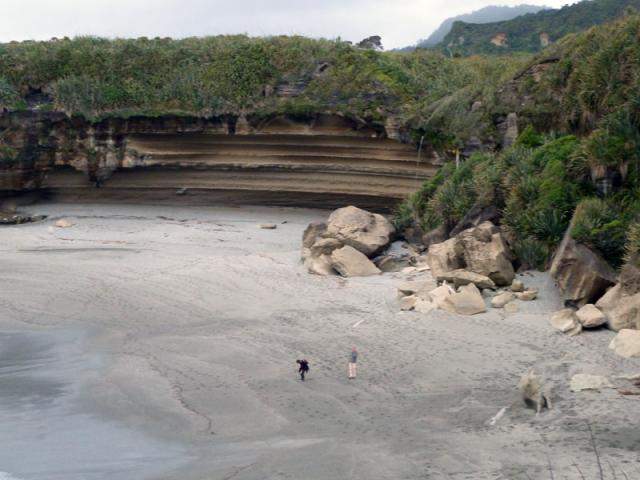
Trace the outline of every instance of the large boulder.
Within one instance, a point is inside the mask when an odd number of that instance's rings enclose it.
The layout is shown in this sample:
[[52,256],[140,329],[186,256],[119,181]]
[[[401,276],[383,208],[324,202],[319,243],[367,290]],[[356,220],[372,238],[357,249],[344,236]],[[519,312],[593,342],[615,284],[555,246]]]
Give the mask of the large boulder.
[[564,237],[552,262],[550,273],[559,288],[566,305],[579,308],[587,304],[596,302],[605,292],[608,288],[616,283],[616,273],[607,263],[604,259],[584,245],[577,243],[571,236],[571,226]]
[[355,277],[376,275],[382,273],[369,258],[351,246],[347,245],[339,249],[333,251],[330,257],[332,268],[345,277]]
[[320,222],[316,221],[309,224],[305,230],[303,234],[303,249],[305,248],[310,249],[318,239],[320,239],[327,229],[327,224],[324,222]]
[[433,277],[437,278],[448,272],[460,269],[464,267],[462,256],[462,248],[457,238],[452,238],[444,242],[430,245],[426,260],[431,270]]
[[494,282],[488,277],[476,273],[461,269],[457,269],[449,272],[442,273],[435,278],[439,282],[446,282],[454,285],[456,288],[462,286],[467,285],[471,283],[476,285],[479,289],[494,289],[496,286]]
[[352,247],[368,257],[372,257],[383,250],[391,241],[395,233],[395,228],[391,222],[382,215],[371,213],[353,206],[335,210],[330,216],[327,223],[327,229],[323,236],[337,239],[344,244]]
[[602,389],[613,388],[613,386],[606,377],[602,376],[587,374],[576,374],[571,378],[570,385],[571,392],[579,392],[587,390],[594,390],[598,391]]
[[625,294],[623,284],[618,284],[609,290],[595,305],[606,315],[608,327],[616,332],[625,329],[640,329],[640,293],[629,295]]
[[513,256],[502,236],[498,228],[489,222],[485,222],[477,227],[466,230],[460,234],[458,238],[463,248],[464,262],[468,270],[487,276],[498,286],[510,286],[514,280],[515,274],[512,263]]
[[615,351],[615,353],[623,357],[627,358],[640,357],[640,331],[625,329],[620,331],[610,344],[609,348]]
[[576,316],[584,328],[594,328],[599,327],[607,323],[607,318],[595,305],[591,304],[587,304],[581,308],[576,312]]
[[461,315],[473,315],[486,312],[487,310],[484,299],[477,287],[473,284],[469,284],[459,288],[458,292],[449,295],[445,300],[442,308],[452,313],[455,313]]

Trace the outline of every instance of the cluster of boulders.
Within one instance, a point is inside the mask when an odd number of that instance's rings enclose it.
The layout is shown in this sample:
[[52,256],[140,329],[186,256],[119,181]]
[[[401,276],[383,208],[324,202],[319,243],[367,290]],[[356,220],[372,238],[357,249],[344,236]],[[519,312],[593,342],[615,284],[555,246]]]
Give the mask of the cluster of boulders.
[[399,288],[402,310],[430,311],[437,308],[463,315],[470,315],[487,312],[485,297],[491,297],[490,303],[493,308],[504,308],[508,311],[517,312],[516,300],[531,301],[537,298],[538,292],[533,289],[526,289],[522,281],[516,279],[513,264],[514,258],[499,229],[492,223],[487,221],[461,232],[457,235],[440,243],[431,244],[426,255],[426,261],[435,280],[440,286],[429,291],[424,290],[412,292],[404,285]]
[[396,232],[392,223],[382,215],[371,213],[353,206],[349,206],[335,211],[331,214],[326,222],[315,222],[309,225],[303,235],[302,259],[309,272],[320,275],[341,275],[347,277],[367,276],[380,274],[382,270],[373,261],[392,241]]

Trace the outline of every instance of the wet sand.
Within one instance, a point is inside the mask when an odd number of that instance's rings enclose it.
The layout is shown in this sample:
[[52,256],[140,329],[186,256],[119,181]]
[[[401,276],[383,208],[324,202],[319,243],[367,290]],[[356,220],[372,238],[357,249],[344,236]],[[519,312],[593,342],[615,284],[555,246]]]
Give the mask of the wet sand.
[[[561,305],[546,274],[524,275],[524,283],[541,289],[540,301],[520,305],[520,313],[508,315],[496,310],[472,318],[443,313],[399,313],[394,285],[406,277],[399,274],[360,279],[322,278],[306,274],[298,262],[301,233],[310,221],[326,217],[326,212],[293,209],[41,204],[31,210],[51,216],[44,222],[0,229],[0,322],[1,420],[12,422],[0,435],[0,472],[25,480],[59,477],[58,448],[68,453],[66,478],[161,479],[475,479],[549,479],[551,469],[559,479],[600,478],[587,426],[592,426],[606,478],[640,478],[640,400],[611,390],[571,394],[567,384],[574,373],[625,375],[640,373],[640,361],[618,359],[606,348],[613,334],[604,330],[570,338],[552,331],[546,320]],[[520,376],[533,366],[554,382],[554,409],[539,416],[522,406],[515,387]],[[358,379],[349,382],[346,368],[352,344],[360,350]],[[301,383],[295,373],[295,359],[305,356],[312,366],[308,382]],[[18,369],[5,369],[14,356],[45,383],[37,386]],[[57,218],[69,218],[76,224],[67,230],[52,227]],[[260,223],[278,223],[276,231],[258,229]],[[6,349],[19,339],[21,356]],[[504,408],[504,415],[490,422]]]

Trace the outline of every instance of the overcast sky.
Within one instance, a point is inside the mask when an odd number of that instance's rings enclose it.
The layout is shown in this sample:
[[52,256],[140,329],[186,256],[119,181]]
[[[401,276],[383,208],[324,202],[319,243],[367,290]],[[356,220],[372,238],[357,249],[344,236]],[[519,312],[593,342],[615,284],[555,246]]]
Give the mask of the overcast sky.
[[575,0],[305,0],[19,0],[0,0],[0,41],[20,40],[83,35],[114,37],[164,36],[179,37],[239,33],[254,35],[297,34],[314,37],[341,38],[354,41],[376,34],[381,35],[386,49],[414,44],[418,39],[427,37],[444,19],[493,4],[514,5],[525,3],[559,7]]

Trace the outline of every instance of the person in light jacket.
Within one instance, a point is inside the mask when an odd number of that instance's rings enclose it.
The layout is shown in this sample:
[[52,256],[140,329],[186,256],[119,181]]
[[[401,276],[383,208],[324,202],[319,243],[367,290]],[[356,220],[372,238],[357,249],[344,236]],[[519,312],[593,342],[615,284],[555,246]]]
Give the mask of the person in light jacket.
[[351,379],[355,379],[356,377],[356,369],[358,353],[355,346],[352,349],[350,356],[350,360],[348,366],[348,378]]

